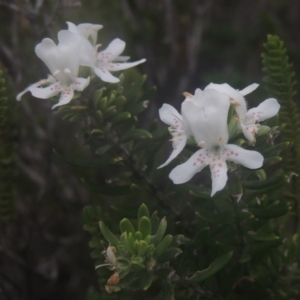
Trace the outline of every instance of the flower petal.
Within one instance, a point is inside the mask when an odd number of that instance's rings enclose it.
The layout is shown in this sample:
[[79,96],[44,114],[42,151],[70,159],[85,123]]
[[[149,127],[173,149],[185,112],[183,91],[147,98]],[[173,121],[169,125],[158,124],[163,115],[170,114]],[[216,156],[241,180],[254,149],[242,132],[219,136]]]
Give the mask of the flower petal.
[[50,75],[47,79],[43,79],[33,84],[32,84],[29,86],[24,90],[17,95],[16,98],[17,101],[20,101],[23,95],[28,92],[30,91],[30,89],[35,87],[36,88],[40,86],[49,82],[51,77],[53,78],[52,76],[50,77]]
[[252,92],[256,89],[258,88],[259,84],[255,83],[254,83],[239,91],[240,95],[241,93],[243,97],[244,96],[251,93]]
[[262,155],[258,152],[244,149],[236,145],[232,144],[229,144],[225,146],[226,152],[225,151],[226,157],[226,159],[233,162],[244,166],[250,169],[256,169],[262,167],[264,159]]
[[259,122],[263,121],[276,115],[280,109],[280,105],[277,100],[273,98],[269,98],[264,101],[258,106],[255,108],[249,109],[245,117],[245,123],[248,124]]
[[231,87],[230,85],[226,84],[216,84],[210,83],[205,89],[205,90],[210,89],[212,89],[220,93],[227,95],[230,99],[232,101],[236,103],[235,106],[235,110],[238,115],[240,119],[243,119],[247,111],[247,107],[246,102],[242,94],[237,90]]
[[246,125],[242,123],[241,126],[242,130],[244,135],[252,145],[254,145],[256,141],[256,140],[255,136],[259,129],[259,124]]
[[82,91],[89,85],[90,81],[90,77],[86,78],[83,78],[77,77],[75,81],[72,86],[73,86],[74,90],[81,91]]
[[73,33],[68,30],[62,30],[58,32],[58,40],[59,42],[57,47],[59,55],[58,65],[58,69],[61,70],[69,69],[74,79],[76,78],[79,70],[79,61],[82,39],[77,35]]
[[212,182],[212,187],[211,196],[212,196],[218,191],[222,190],[225,186],[228,179],[227,170],[227,165],[225,160],[220,159],[217,157],[215,157],[215,161],[210,162],[210,167]]
[[140,60],[135,62],[125,63],[112,62],[107,64],[106,67],[107,70],[112,71],[118,71],[130,68],[145,62],[146,60],[147,59],[142,59]]
[[114,61],[116,62],[117,61],[124,62],[129,60],[130,58],[130,56],[119,56],[115,58]]
[[161,120],[168,125],[169,125],[176,129],[182,127],[182,117],[176,109],[172,106],[168,104],[163,104],[163,105],[159,110],[159,115]]
[[180,184],[184,183],[188,181],[197,173],[201,171],[204,167],[208,165],[208,158],[205,153],[206,153],[206,149],[201,149],[196,152],[184,163],[179,165],[173,169],[169,175],[169,177],[173,182],[175,184]]
[[182,133],[180,137],[174,137],[172,141],[173,141],[173,151],[167,161],[163,164],[158,167],[158,169],[162,168],[167,165],[174,159],[176,158],[183,149],[185,147],[187,139],[187,136],[183,134]]
[[120,80],[116,77],[112,75],[109,71],[104,68],[96,68],[95,66],[94,70],[95,74],[102,80],[106,82],[115,83],[119,82]]
[[67,87],[69,88],[64,88],[64,89],[61,94],[59,101],[56,105],[52,106],[52,109],[56,108],[56,107],[64,105],[69,103],[72,99],[74,95],[74,91],[72,87]]
[[106,49],[98,53],[97,58],[99,60],[103,62],[108,62],[112,61],[117,57],[124,51],[126,44],[125,42],[117,38],[118,39],[115,39],[110,43]]
[[59,82],[56,82],[44,88],[40,88],[33,86],[29,87],[29,90],[33,96],[42,99],[47,99],[56,95],[60,93],[63,89],[63,88]]
[[59,53],[58,55],[57,47],[53,40],[52,40],[48,38],[44,38],[41,43],[38,44],[35,48],[36,55],[43,61],[48,68],[52,74],[58,69],[57,65],[57,61],[59,58]]
[[103,26],[99,24],[83,23],[77,26],[79,33],[88,39],[90,36],[92,39],[93,46],[94,45],[96,45],[97,41],[97,35],[99,30],[103,28]]
[[228,140],[228,131],[227,124],[228,112],[230,104],[229,99],[227,96],[212,90],[205,90],[204,92],[200,93],[201,97],[195,97],[190,101],[184,101],[182,104],[182,113],[183,119],[187,120],[193,134],[197,143],[205,141],[205,147],[209,148],[220,144],[226,144]]

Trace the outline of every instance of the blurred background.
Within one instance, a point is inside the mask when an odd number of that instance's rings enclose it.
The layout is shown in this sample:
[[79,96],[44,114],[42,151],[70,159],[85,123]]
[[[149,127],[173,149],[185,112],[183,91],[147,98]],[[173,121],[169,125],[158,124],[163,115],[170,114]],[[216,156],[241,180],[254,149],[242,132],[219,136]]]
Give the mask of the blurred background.
[[[0,67],[8,70],[15,95],[29,85],[47,76],[48,70],[35,54],[34,46],[47,36],[57,42],[57,31],[68,28],[65,22],[102,24],[104,28],[98,32],[98,41],[104,49],[111,40],[117,37],[126,41],[125,55],[130,55],[132,62],[145,57],[148,61],[134,70],[125,71],[125,77],[134,78],[139,72],[148,76],[146,86],[157,86],[157,92],[147,111],[148,120],[157,118],[159,109],[163,103],[169,103],[179,109],[185,91],[193,93],[196,88],[203,88],[210,83],[227,83],[240,90],[252,83],[262,83],[261,56],[267,34],[277,34],[284,40],[298,80],[300,72],[300,0],[259,0],[253,1],[213,0],[67,0],[0,0]],[[80,155],[86,149],[75,133],[78,126],[62,120],[53,114],[50,101],[32,98],[28,93],[16,107],[17,178],[16,215],[12,221],[0,224],[0,299],[48,300],[53,299],[85,299],[88,290],[92,285],[97,289],[97,280],[88,245],[89,236],[82,228],[80,217],[83,206],[98,202],[97,196],[89,192],[79,179],[84,170],[72,168],[52,154],[53,147],[66,155]],[[251,107],[267,97],[262,87],[247,98]]]

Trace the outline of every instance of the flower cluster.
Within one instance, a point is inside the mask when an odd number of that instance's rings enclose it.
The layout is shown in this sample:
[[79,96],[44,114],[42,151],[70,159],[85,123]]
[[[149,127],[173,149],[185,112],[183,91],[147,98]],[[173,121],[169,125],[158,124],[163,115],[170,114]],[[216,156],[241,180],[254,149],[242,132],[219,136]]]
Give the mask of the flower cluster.
[[255,90],[259,85],[253,84],[240,91],[233,88],[227,84],[214,84],[210,83],[204,90],[197,89],[194,96],[188,93],[183,93],[186,97],[181,107],[181,115],[175,108],[165,103],[159,111],[160,117],[162,121],[170,126],[169,130],[172,136],[173,151],[167,161],[158,168],[163,167],[172,161],[184,148],[189,137],[192,136],[201,149],[197,151],[184,163],[179,165],[172,170],[169,176],[172,181],[176,184],[184,183],[188,181],[205,167],[209,165],[212,179],[212,187],[211,196],[225,187],[228,178],[226,161],[230,161],[244,166],[251,169],[261,168],[264,158],[259,152],[244,149],[234,144],[228,144],[229,136],[227,121],[230,105],[233,105],[238,118],[241,130],[251,145],[255,144],[255,136],[258,131],[260,126],[259,122],[263,121],[277,114],[280,107],[276,99],[272,98],[266,100],[257,107],[248,110],[244,96]]
[[[98,52],[100,44],[97,45],[97,32],[104,26],[86,23],[77,26],[71,22],[67,22],[68,26],[68,30],[62,30],[58,32],[58,44],[56,45],[53,40],[46,38],[36,46],[35,50],[36,54],[45,64],[48,68],[51,74],[45,79],[39,81],[31,85],[22,92],[17,95],[17,100],[20,100],[23,95],[29,91],[34,97],[46,99],[60,94],[60,98],[58,103],[51,108],[54,108],[69,103],[72,99],[74,95],[74,91],[83,91],[88,85],[91,77],[83,78],[78,77],[79,67],[84,66],[90,67],[95,75],[105,82],[114,83],[119,82],[119,79],[111,74],[110,72],[118,71],[133,67],[141,63],[145,62],[145,58],[129,64],[129,56],[119,56],[125,49],[125,42],[117,38],[112,41],[105,50]],[[44,85],[48,85],[45,87],[40,87]]]

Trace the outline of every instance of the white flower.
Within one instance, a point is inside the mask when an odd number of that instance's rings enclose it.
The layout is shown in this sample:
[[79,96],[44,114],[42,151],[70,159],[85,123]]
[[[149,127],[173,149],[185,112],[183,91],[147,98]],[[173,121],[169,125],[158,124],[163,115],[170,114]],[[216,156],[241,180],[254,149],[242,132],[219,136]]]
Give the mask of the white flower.
[[88,40],[84,39],[82,41],[82,46],[80,56],[80,64],[84,66],[88,66],[92,68],[97,76],[102,80],[106,82],[115,83],[120,81],[117,77],[113,76],[110,72],[118,71],[130,68],[142,63],[146,61],[146,59],[142,59],[138,61],[134,62],[125,62],[130,58],[126,56],[119,56],[124,51],[126,43],[118,38],[112,41],[104,51],[96,52],[99,46],[93,46]]
[[235,110],[238,116],[243,133],[253,146],[256,141],[255,136],[259,129],[260,125],[258,123],[272,117],[278,113],[280,106],[276,99],[270,98],[261,103],[258,107],[251,109],[247,111],[247,105],[244,96],[250,93],[255,90],[259,85],[255,83],[251,85],[240,91],[233,88],[227,84],[215,84],[211,83],[204,89],[213,89],[228,96],[230,99],[231,103],[235,106]]
[[84,23],[80,24],[77,26],[71,22],[66,22],[68,25],[68,30],[73,33],[77,34],[87,39],[91,42],[93,46],[95,46],[97,42],[97,36],[98,30],[102,29],[103,27],[102,25],[98,24]]
[[207,88],[203,91],[197,89],[195,96],[188,101],[184,101],[182,105],[182,115],[187,121],[196,141],[202,148],[194,153],[186,162],[174,168],[169,175],[170,179],[176,184],[184,183],[190,180],[195,174],[199,172],[208,165],[210,166],[212,181],[212,188],[211,197],[218,191],[223,189],[227,181],[227,167],[226,160],[242,165],[251,169],[255,169],[261,167],[263,163],[263,156],[259,153],[255,151],[246,150],[234,144],[227,144],[229,136],[227,126],[227,120],[230,103],[228,96]]
[[[81,91],[89,84],[90,78],[81,78],[77,77],[79,69],[79,58],[80,40],[75,38],[74,39],[74,34],[67,30],[63,30],[58,33],[58,46],[51,39],[47,38],[43,39],[41,43],[36,46],[35,51],[37,55],[46,65],[53,76],[45,80],[40,81],[30,86],[17,96],[18,101],[25,92],[30,91],[33,96],[38,98],[45,99],[61,94],[60,98],[58,103],[51,108],[54,108],[69,103],[72,99],[74,95],[74,90]],[[45,83],[51,83],[50,85],[44,88],[38,87]]]
[[105,50],[98,52],[98,48],[102,45],[100,44],[96,45],[97,39],[97,34],[98,30],[102,28],[102,25],[96,25],[87,23],[85,24],[81,24],[77,26],[70,22],[67,22],[68,26],[68,30],[76,35],[80,40],[81,45],[80,52],[80,65],[85,66],[91,67],[94,71],[97,76],[102,80],[106,82],[115,83],[119,82],[119,79],[111,74],[110,72],[118,71],[130,68],[142,63],[146,61],[145,59],[130,63],[126,62],[131,57],[125,56],[119,56],[124,51],[126,43],[118,38],[113,40],[108,46]]
[[162,121],[167,124],[170,125],[169,130],[172,136],[172,140],[173,151],[168,159],[165,163],[157,168],[161,168],[165,166],[170,163],[173,159],[177,157],[180,152],[182,151],[186,144],[187,139],[189,135],[190,131],[187,124],[179,113],[175,108],[168,104],[164,104],[159,110],[159,114]]

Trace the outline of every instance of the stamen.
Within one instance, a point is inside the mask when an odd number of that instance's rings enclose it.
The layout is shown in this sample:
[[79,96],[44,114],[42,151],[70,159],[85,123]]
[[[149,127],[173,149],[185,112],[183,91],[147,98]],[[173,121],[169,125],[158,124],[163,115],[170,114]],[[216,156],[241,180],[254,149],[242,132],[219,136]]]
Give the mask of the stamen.
[[195,97],[191,94],[187,92],[184,92],[183,95],[187,98],[192,98]]
[[53,76],[55,76],[59,74],[60,74],[60,70],[56,70],[53,74]]
[[199,147],[203,147],[205,145],[205,141],[201,141],[197,144]]
[[232,98],[230,98],[230,103],[234,106],[240,106],[240,103]]
[[102,267],[109,266],[115,266],[112,264],[101,264],[103,265],[99,265],[95,267],[95,270]]

